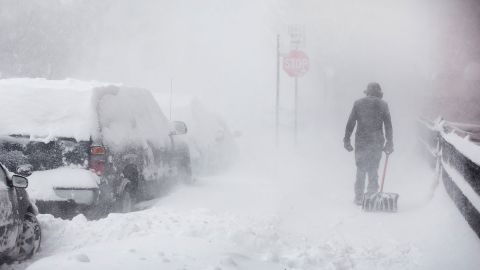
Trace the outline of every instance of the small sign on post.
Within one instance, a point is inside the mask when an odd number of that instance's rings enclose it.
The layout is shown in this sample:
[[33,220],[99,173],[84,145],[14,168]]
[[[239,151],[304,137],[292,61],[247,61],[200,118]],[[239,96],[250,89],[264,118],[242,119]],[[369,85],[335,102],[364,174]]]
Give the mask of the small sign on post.
[[288,33],[290,37],[290,45],[291,49],[297,49],[304,48],[306,47],[306,43],[305,26],[303,25],[290,25],[288,28]]

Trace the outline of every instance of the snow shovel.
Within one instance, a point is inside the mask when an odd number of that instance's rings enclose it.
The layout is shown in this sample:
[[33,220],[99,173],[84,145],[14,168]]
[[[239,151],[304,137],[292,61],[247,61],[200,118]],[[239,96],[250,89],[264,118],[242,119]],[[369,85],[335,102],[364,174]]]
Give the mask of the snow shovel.
[[384,169],[379,192],[371,193],[365,193],[363,199],[362,210],[370,212],[397,212],[397,203],[399,194],[393,193],[384,193],[383,190],[386,173],[389,158],[389,154],[386,154]]

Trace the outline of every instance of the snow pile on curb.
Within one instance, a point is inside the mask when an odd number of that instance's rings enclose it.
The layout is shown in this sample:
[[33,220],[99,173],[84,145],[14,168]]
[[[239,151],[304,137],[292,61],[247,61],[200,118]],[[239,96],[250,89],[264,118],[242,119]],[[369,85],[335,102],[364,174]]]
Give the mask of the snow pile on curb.
[[181,267],[185,269],[282,269],[277,267],[288,267],[288,269],[369,269],[376,266],[390,269],[414,266],[418,252],[415,248],[394,242],[384,243],[380,246],[371,242],[359,249],[335,233],[323,241],[315,244],[280,232],[278,218],[272,217],[261,220],[240,219],[228,214],[217,214],[205,209],[198,209],[185,212],[157,207],[147,210],[123,215],[111,214],[105,219],[97,221],[88,221],[81,215],[69,221],[54,218],[49,215],[41,215],[40,219],[44,235],[43,251],[38,256],[55,255],[39,260],[27,269],[98,269],[104,266],[114,269],[127,269],[138,265],[145,269],[177,269]]

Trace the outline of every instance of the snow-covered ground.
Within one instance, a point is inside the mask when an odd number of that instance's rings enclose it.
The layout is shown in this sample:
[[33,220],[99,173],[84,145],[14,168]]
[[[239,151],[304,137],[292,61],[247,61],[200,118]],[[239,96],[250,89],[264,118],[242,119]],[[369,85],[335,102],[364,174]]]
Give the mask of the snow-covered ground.
[[225,269],[401,269],[478,269],[480,242],[449,198],[441,185],[432,191],[433,173],[425,162],[406,150],[393,153],[385,191],[400,193],[399,213],[364,213],[352,203],[354,166],[352,155],[342,151],[340,142],[329,146],[321,145],[289,154],[282,152],[269,159],[270,155],[245,155],[237,167],[222,175],[200,179],[195,185],[178,187],[167,196],[141,205],[148,209],[126,214],[112,214],[102,220],[88,221],[81,215],[70,221],[56,219],[48,215],[39,216],[43,230],[43,249],[33,260],[4,269],[25,269],[143,269]]

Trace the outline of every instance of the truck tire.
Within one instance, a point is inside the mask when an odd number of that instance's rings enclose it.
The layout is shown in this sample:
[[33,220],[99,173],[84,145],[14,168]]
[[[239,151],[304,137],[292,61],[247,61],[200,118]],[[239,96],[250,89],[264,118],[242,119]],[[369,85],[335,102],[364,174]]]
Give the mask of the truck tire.
[[41,243],[41,230],[40,225],[36,217],[33,213],[27,212],[24,217],[23,224],[22,232],[19,237],[16,247],[17,251],[17,258],[15,259],[22,261],[30,258],[39,250]]
[[180,181],[186,184],[192,184],[195,182],[195,178],[193,176],[192,171],[190,154],[188,150],[188,148],[186,151],[182,151],[180,154],[180,158],[178,158],[177,166],[178,172],[178,177]]
[[132,211],[133,210],[134,200],[131,193],[129,186],[127,186],[117,199],[115,203],[115,205],[114,212],[119,213],[127,213]]

